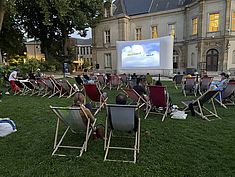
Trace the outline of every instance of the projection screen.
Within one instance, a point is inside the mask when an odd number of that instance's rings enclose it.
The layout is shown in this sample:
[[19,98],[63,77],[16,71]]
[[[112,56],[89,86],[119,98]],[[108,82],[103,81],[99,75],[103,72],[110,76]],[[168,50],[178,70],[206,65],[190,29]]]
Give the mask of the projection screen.
[[117,69],[118,73],[130,73],[145,74],[148,72],[152,74],[157,74],[157,73],[161,74],[170,75],[173,73],[173,38],[169,36],[153,39],[146,40],[130,41],[116,41],[117,51]]

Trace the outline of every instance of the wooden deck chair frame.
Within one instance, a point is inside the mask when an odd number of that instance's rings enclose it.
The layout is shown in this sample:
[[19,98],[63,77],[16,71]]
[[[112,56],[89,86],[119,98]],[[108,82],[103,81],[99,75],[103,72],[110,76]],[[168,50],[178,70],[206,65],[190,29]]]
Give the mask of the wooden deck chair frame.
[[203,92],[207,91],[210,87],[210,83],[212,82],[213,78],[214,77],[203,77],[202,79],[201,77],[200,84],[199,82],[198,89],[201,96]]
[[100,88],[103,89],[105,89],[107,86],[106,80],[104,75],[99,74],[99,75],[96,76],[99,84],[100,84]]
[[26,90],[26,86],[19,80],[15,80],[15,83],[17,87],[19,87],[20,90],[18,92],[14,92],[14,95],[20,94],[18,95],[24,95]]
[[[104,161],[112,161],[127,162],[136,163],[137,155],[138,152],[139,154],[140,144],[140,119],[137,114],[136,116],[136,111],[137,105],[125,105],[107,104],[107,114],[106,119],[105,134],[104,151],[105,149]],[[113,137],[113,133],[117,131],[128,132],[133,131],[135,132],[135,136],[134,147],[123,147],[111,146],[111,138]],[[134,152],[133,157],[133,161],[123,160],[108,159],[109,149],[128,150],[130,150]],[[134,119],[139,119],[136,123]],[[137,129],[134,130],[135,126],[136,126]],[[135,125],[135,123],[139,124]]]
[[[61,95],[61,89],[59,88],[58,87],[54,81],[52,80],[54,79],[48,78],[44,78],[44,81],[48,88],[49,89],[50,89],[52,93],[48,98],[50,98],[56,95],[57,94]],[[45,96],[44,94],[43,97]]]
[[116,91],[117,89],[118,91],[121,86],[121,81],[118,75],[110,75],[109,85],[110,91],[113,87],[117,87]]
[[[77,75],[79,76],[74,77],[75,80],[78,85],[78,86],[79,91],[83,91],[83,86],[84,82],[82,78],[80,77],[82,76]],[[79,87],[80,85],[81,87],[80,89]]]
[[[52,110],[57,116],[57,121],[55,135],[53,150],[52,155],[63,156],[67,156],[66,154],[62,154],[58,153],[57,152],[59,148],[79,149],[80,149],[80,153],[77,157],[82,156],[83,152],[86,152],[89,139],[94,128],[94,127],[96,120],[95,118],[95,121],[91,126],[90,121],[90,120],[86,114],[82,107],[81,108],[75,107],[56,107],[50,106],[50,107]],[[69,129],[74,133],[78,133],[78,131],[83,129],[84,132],[85,130],[85,139],[82,145],[83,146],[76,146],[62,145],[64,139]],[[61,122],[63,122],[66,127],[67,127],[63,134],[60,138],[58,138],[60,123]],[[73,113],[72,116],[71,120],[67,121],[63,115],[62,112],[64,112],[69,111],[66,113]],[[85,124],[80,114],[80,111],[82,111],[85,116],[86,116],[87,120],[87,124]]]
[[64,94],[61,90],[61,94],[59,98],[63,97],[66,93],[67,94],[69,95],[65,98],[69,98],[73,96],[77,91],[76,90],[71,83],[67,80],[60,80],[59,82],[64,91]]
[[178,87],[178,85],[182,86],[183,76],[184,75],[181,75],[177,74],[177,76],[176,74],[173,82],[176,89],[178,89],[177,85]]
[[[182,101],[182,102],[186,107],[185,106],[184,111],[188,110],[189,108],[189,106],[190,102],[193,106],[194,108],[195,106],[199,109],[194,109],[195,113],[201,117],[201,118],[206,120],[209,121],[217,119],[222,119],[220,118],[222,117],[218,116],[216,108],[214,103],[214,99],[216,95],[217,95],[219,91],[213,90],[207,90],[203,95],[199,96],[196,100],[190,101]],[[211,102],[213,110],[210,110],[203,104],[210,101]],[[209,119],[209,117],[216,117],[213,119]],[[208,114],[205,114],[206,113]]]
[[[170,105],[169,98],[169,94],[167,92],[167,88],[164,86],[150,86],[149,84],[148,88],[149,92],[149,98],[150,102],[149,109],[147,111],[146,115],[144,119],[146,119],[150,113],[157,114],[163,115],[162,116],[162,123],[166,117],[169,111]],[[160,111],[151,111],[154,109],[158,109]],[[161,93],[161,95],[157,95],[160,93]],[[161,92],[159,91],[162,90]],[[161,108],[162,110],[159,109]],[[160,106],[159,104],[160,102]],[[164,113],[161,113],[162,112]]]
[[49,89],[47,85],[44,80],[45,79],[39,79],[41,80],[37,80],[37,83],[39,87],[40,93],[39,91],[38,96],[42,95],[42,97],[44,97],[52,93],[52,89],[51,91],[50,88]]
[[196,78],[194,77],[187,77],[186,79],[185,77],[185,82],[182,86],[182,90],[185,97],[186,97],[186,91],[192,91],[195,97],[196,95],[197,90],[196,85]]
[[[85,94],[90,100],[90,102],[94,102],[99,104],[97,109],[94,114],[95,115],[105,106],[108,99],[108,97],[104,98],[98,86],[94,83],[95,84],[90,84],[88,83],[83,85]],[[94,90],[91,90],[92,89]]]
[[138,105],[138,109],[144,106],[146,106],[146,110],[148,110],[149,106],[149,102],[147,101],[142,97],[133,89],[127,88],[123,88],[122,90],[127,96],[129,98],[132,100],[132,103],[136,103]]
[[23,84],[25,88],[24,95],[29,94],[27,93],[31,93],[30,96],[34,95],[35,94],[39,93],[39,91],[37,87],[36,88],[36,84],[35,86],[29,79],[29,81],[23,82],[21,83]]
[[[226,109],[229,108],[226,106],[234,106],[235,104],[233,100],[231,98],[232,94],[234,94],[235,90],[235,82],[229,82],[224,90],[220,91],[219,91],[218,95],[219,99],[215,98],[215,101],[219,103],[220,105]],[[227,101],[227,103],[222,103],[225,101]]]

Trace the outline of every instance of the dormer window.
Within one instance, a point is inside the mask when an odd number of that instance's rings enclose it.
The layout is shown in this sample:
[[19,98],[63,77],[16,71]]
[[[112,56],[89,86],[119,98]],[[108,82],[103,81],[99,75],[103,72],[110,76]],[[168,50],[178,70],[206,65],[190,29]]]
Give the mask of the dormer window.
[[106,1],[104,4],[104,8],[105,12],[104,11],[104,16],[107,18],[112,16],[112,3],[110,1]]

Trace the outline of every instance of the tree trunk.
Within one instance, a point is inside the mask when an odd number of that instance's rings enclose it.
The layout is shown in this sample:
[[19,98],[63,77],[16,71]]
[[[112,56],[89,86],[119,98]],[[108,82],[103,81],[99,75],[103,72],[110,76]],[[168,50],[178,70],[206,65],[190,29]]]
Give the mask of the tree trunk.
[[0,32],[1,32],[3,20],[4,15],[5,11],[6,0],[0,0]]

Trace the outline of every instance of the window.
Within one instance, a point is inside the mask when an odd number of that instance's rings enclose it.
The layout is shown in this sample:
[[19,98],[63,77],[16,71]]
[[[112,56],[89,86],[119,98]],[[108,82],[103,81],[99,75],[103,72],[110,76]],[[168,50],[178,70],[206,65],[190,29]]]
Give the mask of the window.
[[104,67],[107,68],[112,68],[111,58],[111,54],[110,53],[106,53],[104,56]]
[[194,18],[193,20],[192,18],[192,35],[196,35],[198,32],[198,18]]
[[179,55],[177,51],[175,50],[173,50],[173,69],[175,69],[179,68]]
[[232,64],[235,64],[235,49],[232,54]]
[[175,24],[169,24],[168,27],[168,35],[169,35],[175,38]]
[[157,26],[152,26],[152,38],[158,38],[158,33]]
[[105,35],[104,33],[105,37],[104,35],[105,42],[104,40],[105,44],[108,43],[110,43],[110,30],[105,30]]
[[220,14],[218,13],[212,13],[214,14],[210,14],[209,17],[209,32],[215,32],[219,30],[219,18]]
[[136,28],[136,40],[141,40],[142,39],[141,28]]
[[195,59],[195,54],[193,52],[191,55],[191,66],[194,66],[195,61],[194,63]]
[[233,12],[232,15],[232,27],[231,27],[234,32],[235,28],[235,12]]

